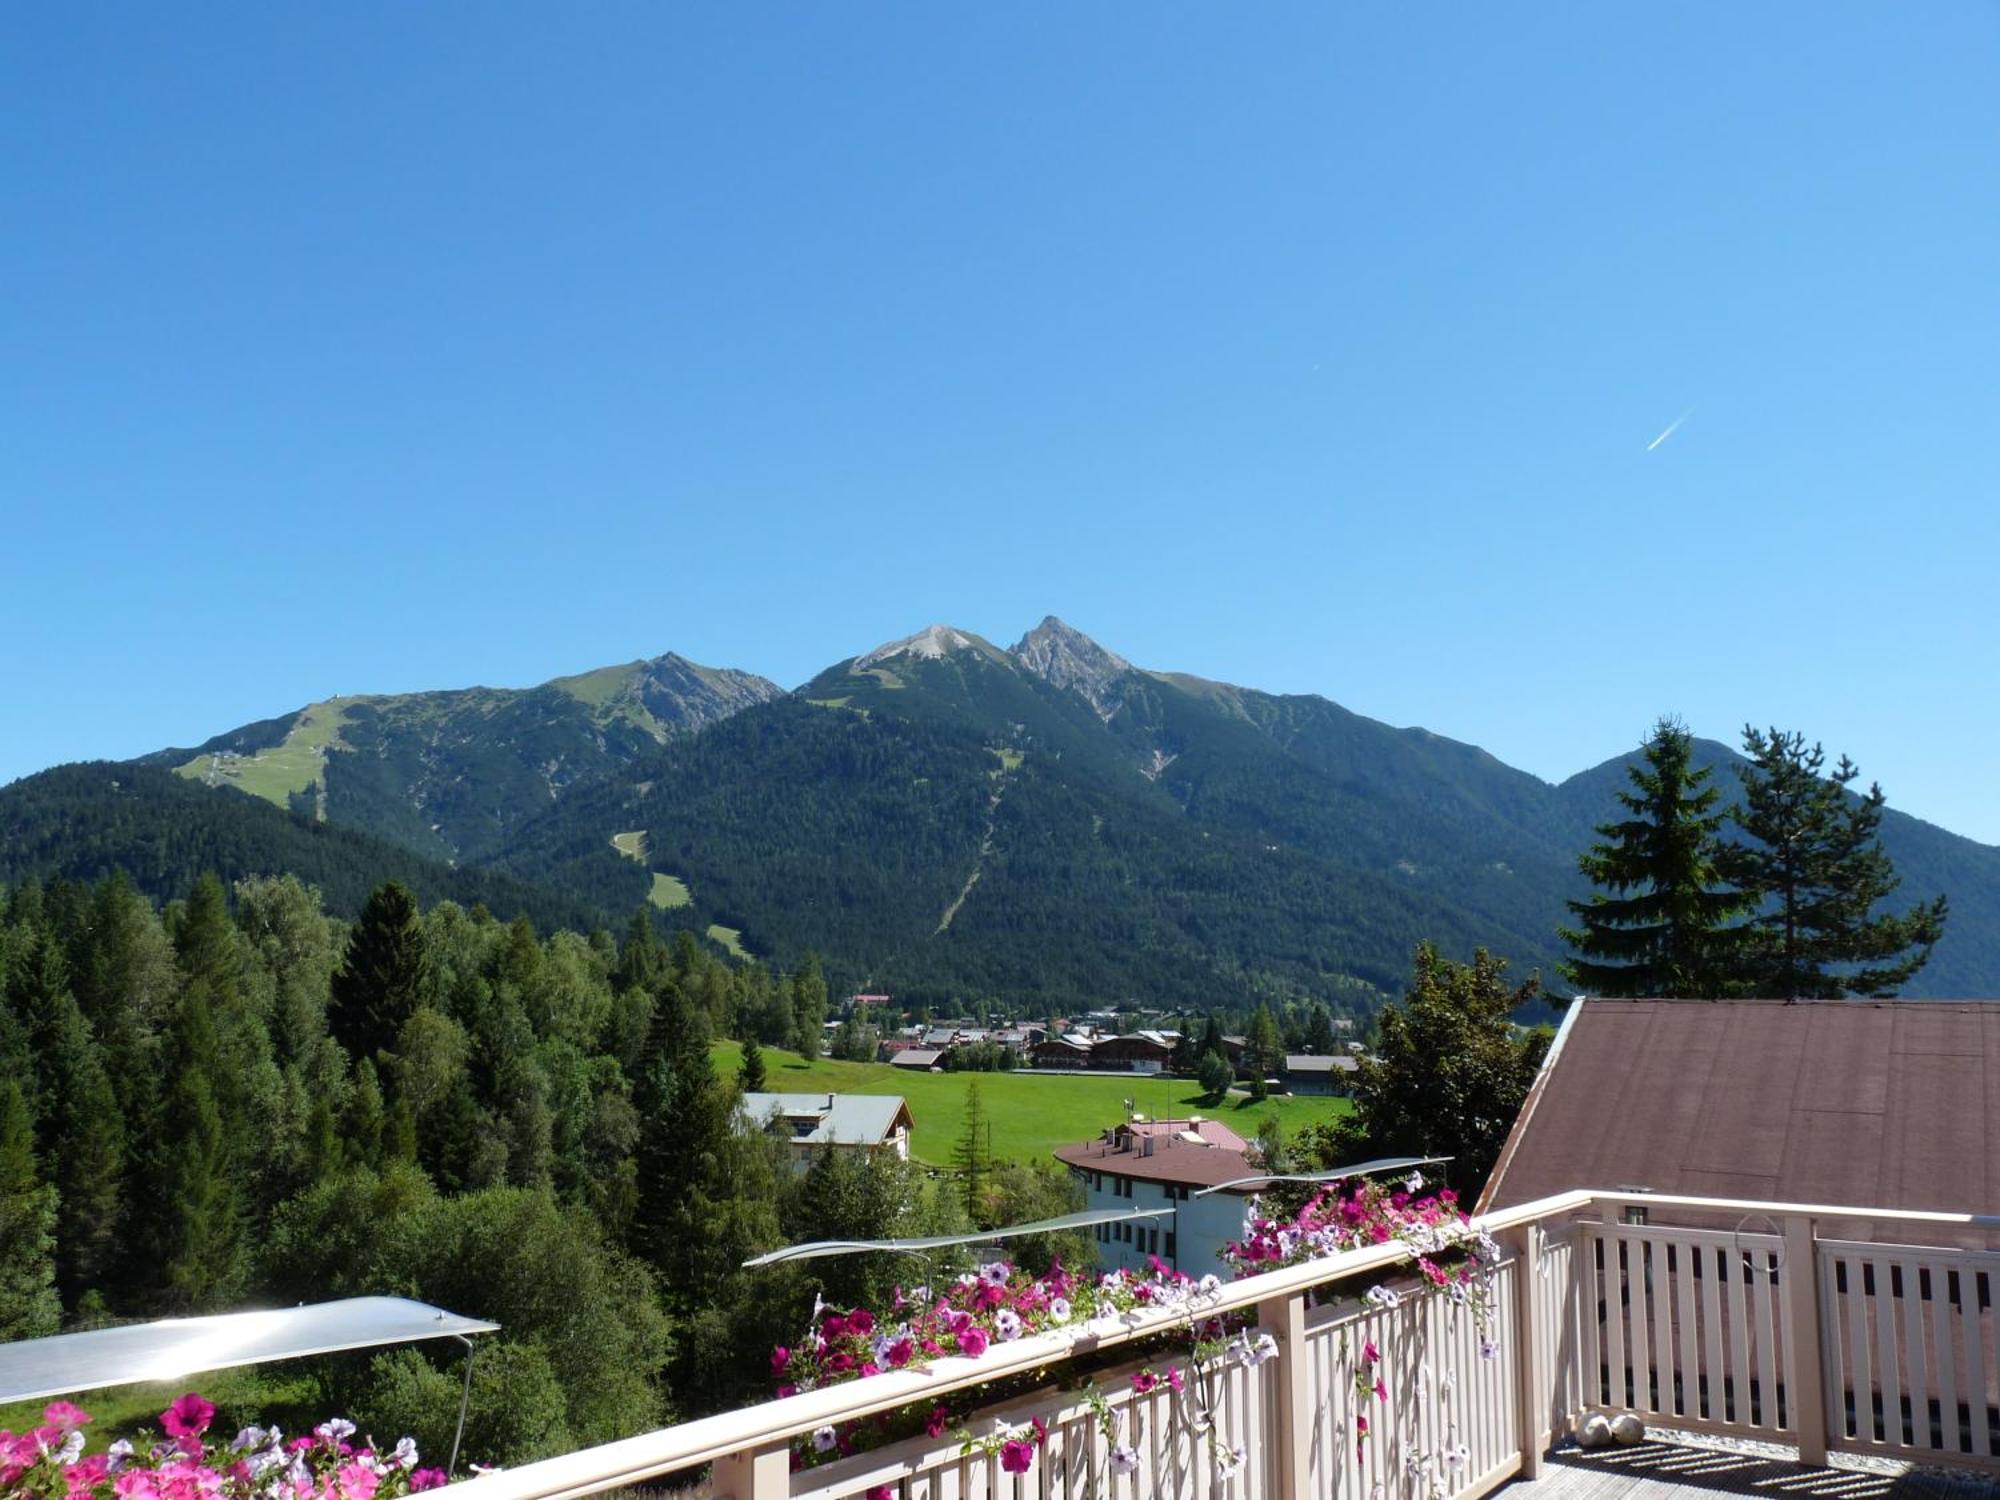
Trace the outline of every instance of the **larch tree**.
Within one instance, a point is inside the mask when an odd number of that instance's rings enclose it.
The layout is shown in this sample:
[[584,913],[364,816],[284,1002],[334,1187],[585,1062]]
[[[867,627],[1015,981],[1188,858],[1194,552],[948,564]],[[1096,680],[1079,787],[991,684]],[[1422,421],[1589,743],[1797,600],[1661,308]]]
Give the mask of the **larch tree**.
[[1748,930],[1734,922],[1754,903],[1725,879],[1720,831],[1726,819],[1710,768],[1694,765],[1692,735],[1676,720],[1661,719],[1643,747],[1641,763],[1626,768],[1631,787],[1616,794],[1628,817],[1598,826],[1599,841],[1580,857],[1579,866],[1597,889],[1588,900],[1567,903],[1579,925],[1559,931],[1577,954],[1563,965],[1565,975],[1585,993],[1624,997],[1720,997],[1740,984],[1740,955]]
[[1863,795],[1851,790],[1860,770],[1844,755],[1828,776],[1822,746],[1807,744],[1802,733],[1746,726],[1742,743],[1750,764],[1739,769],[1745,796],[1734,817],[1746,840],[1729,850],[1726,863],[1733,879],[1762,903],[1750,924],[1757,937],[1745,952],[1745,989],[1787,999],[1891,994],[1924,966],[1942,935],[1948,908],[1945,896],[1917,903],[1900,914],[1876,911],[1900,883],[1878,837],[1885,799],[1878,784]]

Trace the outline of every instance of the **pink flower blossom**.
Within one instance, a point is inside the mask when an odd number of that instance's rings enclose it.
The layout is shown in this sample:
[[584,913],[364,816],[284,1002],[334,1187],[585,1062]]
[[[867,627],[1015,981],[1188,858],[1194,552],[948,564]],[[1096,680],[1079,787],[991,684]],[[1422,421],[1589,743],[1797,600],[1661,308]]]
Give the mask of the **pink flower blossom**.
[[1032,1467],[1035,1456],[1035,1445],[1031,1442],[1011,1438],[1002,1445],[1000,1457],[1002,1470],[1015,1474],[1025,1474]]
[[170,1436],[178,1439],[191,1437],[198,1438],[209,1426],[215,1414],[215,1407],[195,1393],[187,1393],[174,1402],[160,1417],[163,1430]]
[[74,1431],[94,1420],[89,1413],[67,1401],[58,1400],[45,1407],[43,1414],[44,1421],[66,1433]]

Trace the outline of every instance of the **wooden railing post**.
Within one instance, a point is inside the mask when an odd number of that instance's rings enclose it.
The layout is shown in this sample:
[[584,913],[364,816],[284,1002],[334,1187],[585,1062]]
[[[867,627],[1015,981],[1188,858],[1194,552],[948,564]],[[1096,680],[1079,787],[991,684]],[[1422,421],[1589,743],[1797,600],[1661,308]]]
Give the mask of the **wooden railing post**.
[[[1824,1467],[1827,1457],[1827,1416],[1821,1352],[1818,1270],[1813,1218],[1793,1213],[1784,1219],[1784,1256],[1782,1270],[1788,1346],[1793,1356],[1787,1395],[1795,1420],[1802,1464]],[[1781,1372],[1772,1371],[1772,1379],[1778,1379]]]
[[1539,1224],[1529,1223],[1510,1235],[1515,1253],[1515,1281],[1513,1303],[1520,1475],[1523,1479],[1534,1480],[1541,1474],[1549,1396],[1541,1338],[1543,1320],[1539,1306],[1540,1266],[1545,1235]]
[[1270,1334],[1279,1345],[1278,1373],[1270,1393],[1275,1405],[1272,1430],[1277,1441],[1272,1486],[1266,1493],[1283,1497],[1304,1496],[1311,1487],[1311,1448],[1315,1419],[1311,1365],[1308,1357],[1305,1320],[1306,1302],[1303,1292],[1258,1303],[1259,1331]]
[[786,1500],[790,1493],[790,1449],[785,1443],[737,1451],[714,1461],[710,1492],[719,1500]]

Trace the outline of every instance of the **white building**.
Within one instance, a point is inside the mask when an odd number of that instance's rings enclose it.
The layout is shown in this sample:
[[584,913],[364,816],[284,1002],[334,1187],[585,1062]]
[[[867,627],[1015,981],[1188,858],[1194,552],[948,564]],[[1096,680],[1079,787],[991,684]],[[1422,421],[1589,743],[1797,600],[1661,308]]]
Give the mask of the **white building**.
[[1226,1242],[1242,1239],[1245,1203],[1253,1189],[1247,1186],[1196,1198],[1196,1191],[1256,1174],[1258,1167],[1245,1140],[1220,1122],[1193,1117],[1184,1120],[1132,1121],[1106,1130],[1099,1138],[1058,1149],[1054,1154],[1084,1183],[1090,1210],[1173,1208],[1171,1217],[1098,1226],[1100,1265],[1105,1269],[1146,1270],[1151,1256],[1192,1275],[1230,1274],[1220,1255]]
[[790,1140],[794,1165],[802,1168],[823,1148],[891,1151],[900,1159],[907,1160],[913,1121],[902,1096],[745,1092],[741,1105],[749,1118],[762,1127],[781,1130]]

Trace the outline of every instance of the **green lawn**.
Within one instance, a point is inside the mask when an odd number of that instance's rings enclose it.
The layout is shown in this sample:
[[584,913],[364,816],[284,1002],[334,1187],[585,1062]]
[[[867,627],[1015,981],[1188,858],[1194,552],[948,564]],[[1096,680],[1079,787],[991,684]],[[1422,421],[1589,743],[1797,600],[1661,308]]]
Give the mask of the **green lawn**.
[[336,741],[347,710],[342,704],[318,704],[303,710],[282,743],[247,757],[200,755],[176,768],[177,774],[190,779],[229,785],[285,808],[292,794],[323,785],[325,755]]
[[[692,895],[689,886],[680,878],[652,871],[648,900],[654,907],[665,910],[692,905]],[[643,830],[613,834],[611,844],[621,854],[644,865],[648,850],[648,835]],[[716,935],[729,929],[711,928],[709,935],[740,958],[748,958],[739,945],[733,946]],[[732,932],[732,938],[741,936]]]
[[651,876],[651,887],[648,898],[652,905],[661,909],[670,909],[690,905],[692,901],[692,894],[686,883],[675,877],[654,871]]
[[[316,1411],[318,1385],[303,1362],[274,1362],[267,1365],[189,1375],[175,1381],[122,1385],[65,1397],[92,1414],[93,1424],[86,1430],[89,1452],[101,1452],[114,1439],[148,1427],[157,1432],[159,1414],[182,1394],[193,1391],[214,1402],[219,1411],[214,1430],[232,1435],[244,1425],[268,1422],[275,1415],[288,1430],[299,1429],[302,1419],[313,1421],[340,1413]],[[39,1424],[46,1399],[0,1405],[0,1430],[23,1432]]]
[[740,930],[727,927],[717,924],[711,924],[706,930],[707,937],[740,961],[749,961],[753,957],[742,944]]
[[[1352,1110],[1346,1099],[1274,1097],[1259,1105],[1236,1093],[1218,1106],[1204,1107],[1197,1083],[1137,1075],[1124,1077],[908,1072],[880,1063],[861,1064],[821,1059],[809,1064],[793,1053],[764,1048],[768,1090],[903,1095],[915,1122],[914,1155],[931,1165],[947,1164],[962,1127],[966,1087],[976,1079],[991,1127],[994,1156],[1012,1159],[1046,1158],[1055,1147],[1088,1138],[1124,1118],[1123,1099],[1133,1098],[1142,1112],[1156,1117],[1201,1114],[1221,1120],[1248,1139],[1264,1119],[1275,1114],[1288,1134]],[[740,1063],[740,1047],[726,1040],[713,1045],[717,1069],[733,1076]]]

